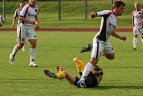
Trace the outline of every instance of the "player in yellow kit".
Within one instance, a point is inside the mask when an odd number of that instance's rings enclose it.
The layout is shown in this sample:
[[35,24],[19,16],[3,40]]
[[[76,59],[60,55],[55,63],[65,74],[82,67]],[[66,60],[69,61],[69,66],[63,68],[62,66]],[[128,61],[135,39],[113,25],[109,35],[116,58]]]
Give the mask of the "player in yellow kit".
[[[63,79],[65,78],[69,83],[78,87],[81,87],[77,84],[79,84],[78,82],[80,78],[81,77],[77,77],[66,71],[61,67],[60,66],[56,66],[58,67],[56,68],[58,72],[56,73],[54,73],[49,70],[48,69],[44,70],[45,75],[50,77],[53,78]],[[103,76],[103,71],[101,67],[100,69],[100,67],[96,65],[87,77],[85,81],[86,85],[86,88],[93,87],[95,87],[99,85],[100,81],[101,81]],[[75,57],[73,60],[73,61],[76,66],[78,73],[79,71],[80,76],[82,75],[85,65],[85,64],[79,57]]]

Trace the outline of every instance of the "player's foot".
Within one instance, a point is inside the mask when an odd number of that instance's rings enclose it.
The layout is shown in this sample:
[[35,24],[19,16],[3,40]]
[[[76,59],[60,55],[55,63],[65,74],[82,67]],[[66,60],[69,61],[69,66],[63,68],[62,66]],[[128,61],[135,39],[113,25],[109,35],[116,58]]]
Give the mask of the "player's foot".
[[88,51],[92,50],[92,46],[93,48],[92,44],[88,44],[88,45],[82,48],[80,52],[81,53],[86,52],[90,52]]
[[10,64],[14,65],[14,60],[15,60],[13,55],[11,54],[10,53],[9,60]]
[[133,50],[138,50],[135,48],[133,48]]
[[29,65],[29,67],[38,67],[38,64],[36,64],[33,62],[32,61]]
[[25,52],[26,51],[24,46],[23,48],[22,46],[22,51]]
[[57,78],[56,74],[51,72],[50,70],[44,70],[45,75],[50,77],[53,78]]
[[86,88],[85,80],[81,80],[81,78],[77,83],[78,87],[82,88]]

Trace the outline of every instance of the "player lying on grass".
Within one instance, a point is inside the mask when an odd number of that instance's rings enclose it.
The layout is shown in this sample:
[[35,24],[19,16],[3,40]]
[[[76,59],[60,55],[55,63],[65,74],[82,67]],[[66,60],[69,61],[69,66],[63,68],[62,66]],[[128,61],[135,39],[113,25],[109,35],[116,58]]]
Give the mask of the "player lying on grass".
[[[80,78],[81,77],[77,77],[68,72],[64,70],[63,69],[62,67],[58,66],[56,67],[58,68],[56,68],[58,72],[56,73],[54,73],[49,70],[48,69],[44,70],[45,75],[50,77],[52,78],[56,78],[61,79],[65,78],[69,83],[78,87],[80,87],[79,83],[78,82]],[[100,81],[101,81],[103,76],[103,72],[102,68],[98,67],[100,66],[95,65],[93,69],[90,73],[86,78],[85,80],[86,86],[86,88],[95,87],[99,85]],[[79,57],[75,57],[73,60],[80,75],[81,76],[85,66],[85,64]]]

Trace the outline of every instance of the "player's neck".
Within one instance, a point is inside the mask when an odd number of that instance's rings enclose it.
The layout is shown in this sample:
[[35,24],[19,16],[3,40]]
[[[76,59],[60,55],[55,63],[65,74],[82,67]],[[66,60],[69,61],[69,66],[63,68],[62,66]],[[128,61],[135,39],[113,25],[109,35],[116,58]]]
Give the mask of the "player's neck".
[[28,4],[32,7],[35,7],[35,4]]

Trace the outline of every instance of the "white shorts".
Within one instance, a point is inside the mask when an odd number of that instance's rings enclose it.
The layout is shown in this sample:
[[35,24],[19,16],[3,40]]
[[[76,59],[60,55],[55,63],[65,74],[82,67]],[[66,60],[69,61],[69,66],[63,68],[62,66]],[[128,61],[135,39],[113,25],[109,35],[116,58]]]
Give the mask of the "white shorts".
[[133,34],[138,34],[143,36],[143,28],[139,28],[133,27]]
[[103,54],[109,54],[114,53],[114,51],[111,44],[107,41],[107,42],[102,41],[95,39],[93,41],[93,47],[91,55],[91,57],[93,57],[97,59],[99,59],[100,55]]
[[17,38],[18,42],[23,43],[25,43],[26,39],[29,39],[27,40],[32,39],[36,39],[36,34],[33,26],[28,26],[21,23],[21,24],[18,25],[17,30]]

